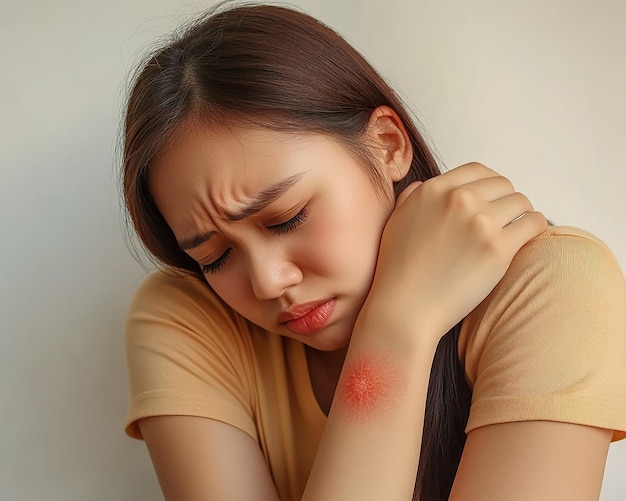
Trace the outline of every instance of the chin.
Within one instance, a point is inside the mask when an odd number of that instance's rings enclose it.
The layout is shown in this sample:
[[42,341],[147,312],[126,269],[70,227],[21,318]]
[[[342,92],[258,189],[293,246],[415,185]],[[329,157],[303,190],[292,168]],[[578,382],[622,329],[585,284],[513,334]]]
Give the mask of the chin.
[[349,344],[351,336],[351,330],[349,335],[344,331],[339,333],[337,329],[328,329],[328,331],[317,334],[313,334],[309,338],[301,339],[303,343],[310,347],[320,351],[330,352],[345,349]]

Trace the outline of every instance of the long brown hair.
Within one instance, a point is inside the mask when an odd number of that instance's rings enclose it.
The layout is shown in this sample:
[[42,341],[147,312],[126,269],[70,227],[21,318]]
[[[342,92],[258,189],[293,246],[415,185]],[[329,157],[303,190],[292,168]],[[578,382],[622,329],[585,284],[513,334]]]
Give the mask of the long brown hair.
[[[394,186],[396,195],[414,180],[426,180],[440,173],[437,163],[402,102],[384,80],[359,53],[334,31],[306,14],[284,7],[255,4],[242,4],[228,7],[218,6],[190,25],[165,46],[150,55],[135,75],[125,114],[123,156],[123,192],[128,213],[136,231],[147,250],[162,263],[203,278],[199,265],[178,247],[175,237],[157,208],[148,189],[147,179],[151,163],[185,121],[193,120],[208,123],[254,124],[282,131],[305,131],[327,134],[339,140],[360,160],[375,182],[379,181],[369,151],[361,139],[371,113],[377,106],[388,105],[399,115],[411,140],[413,159],[408,175]],[[457,353],[458,325],[442,338],[434,359],[429,385],[422,446],[414,499],[436,501],[448,498],[465,440],[464,428],[469,410],[470,394]]]

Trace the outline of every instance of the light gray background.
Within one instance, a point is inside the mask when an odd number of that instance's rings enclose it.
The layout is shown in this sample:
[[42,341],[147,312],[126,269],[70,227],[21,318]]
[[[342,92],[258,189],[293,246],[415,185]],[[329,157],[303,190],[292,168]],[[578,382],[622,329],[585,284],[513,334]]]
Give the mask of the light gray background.
[[[130,255],[123,239],[115,176],[117,134],[125,77],[146,44],[204,6],[177,0],[27,0],[3,2],[0,20],[0,100],[0,423],[0,500],[143,500],[161,498],[144,445],[122,435],[127,396],[121,327],[128,301],[143,272]],[[411,104],[429,132],[447,167],[478,159],[510,177],[552,220],[591,230],[608,243],[626,269],[624,142],[626,135],[626,3],[622,0],[439,1],[431,0],[297,0],[293,2],[338,29],[380,69]],[[626,442],[612,445],[601,499],[608,501],[626,500]]]

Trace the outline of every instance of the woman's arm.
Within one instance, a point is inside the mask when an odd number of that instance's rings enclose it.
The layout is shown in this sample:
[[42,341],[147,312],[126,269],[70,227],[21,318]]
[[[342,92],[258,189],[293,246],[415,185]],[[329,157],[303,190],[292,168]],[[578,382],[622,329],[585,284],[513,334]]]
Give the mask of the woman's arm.
[[[450,498],[451,501],[485,501],[543,499],[574,501],[598,499],[611,431],[566,423],[531,421],[487,426],[470,432]],[[224,423],[203,418],[186,416],[164,416],[142,419],[140,425],[166,499],[182,501],[213,499],[273,501],[279,499],[258,444],[247,434]],[[375,471],[373,476],[363,478],[362,483],[367,487],[384,482],[379,471]]]
[[[481,165],[473,164],[456,169],[408,190],[401,196],[384,232],[373,287],[355,326],[335,397],[303,498],[314,500],[406,500],[411,498],[419,458],[425,402],[432,359],[440,337],[484,299],[504,274],[513,257],[522,245],[545,229],[545,219],[534,211],[527,199],[514,191],[508,181]],[[181,500],[194,499],[275,499],[277,495],[257,443],[242,431],[208,419],[184,417],[161,417],[140,420],[139,424],[167,499]],[[522,213],[527,213],[523,218],[508,224]]]
[[245,432],[220,421],[192,416],[161,416],[142,419],[138,423],[147,446],[164,495],[167,500],[184,501],[214,500],[245,501],[275,501],[279,499],[266,463],[257,442]]
[[[370,294],[356,324],[329,417],[304,497],[311,500],[406,500],[411,498],[419,457],[427,389],[432,359],[440,337],[481,302],[503,276],[514,255],[522,245],[545,229],[545,219],[533,210],[527,199],[514,191],[508,181],[481,165],[473,164],[452,171],[420,185],[409,196],[401,197],[385,229],[381,243],[378,266]],[[508,225],[521,214],[527,212],[526,216]]]
[[491,425],[475,429],[469,433],[449,501],[515,501],[538,500],[589,501],[598,499],[612,431],[604,429],[566,423],[542,421],[530,421]]

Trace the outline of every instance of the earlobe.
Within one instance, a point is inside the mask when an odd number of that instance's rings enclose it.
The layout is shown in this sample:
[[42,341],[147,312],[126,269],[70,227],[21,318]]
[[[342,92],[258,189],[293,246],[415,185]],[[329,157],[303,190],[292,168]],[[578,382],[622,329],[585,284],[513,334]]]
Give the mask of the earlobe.
[[405,177],[411,165],[413,154],[411,142],[407,132],[400,118],[394,110],[387,106],[378,106],[370,116],[367,132],[370,140],[379,154],[380,162],[380,167],[392,182],[397,182]]

